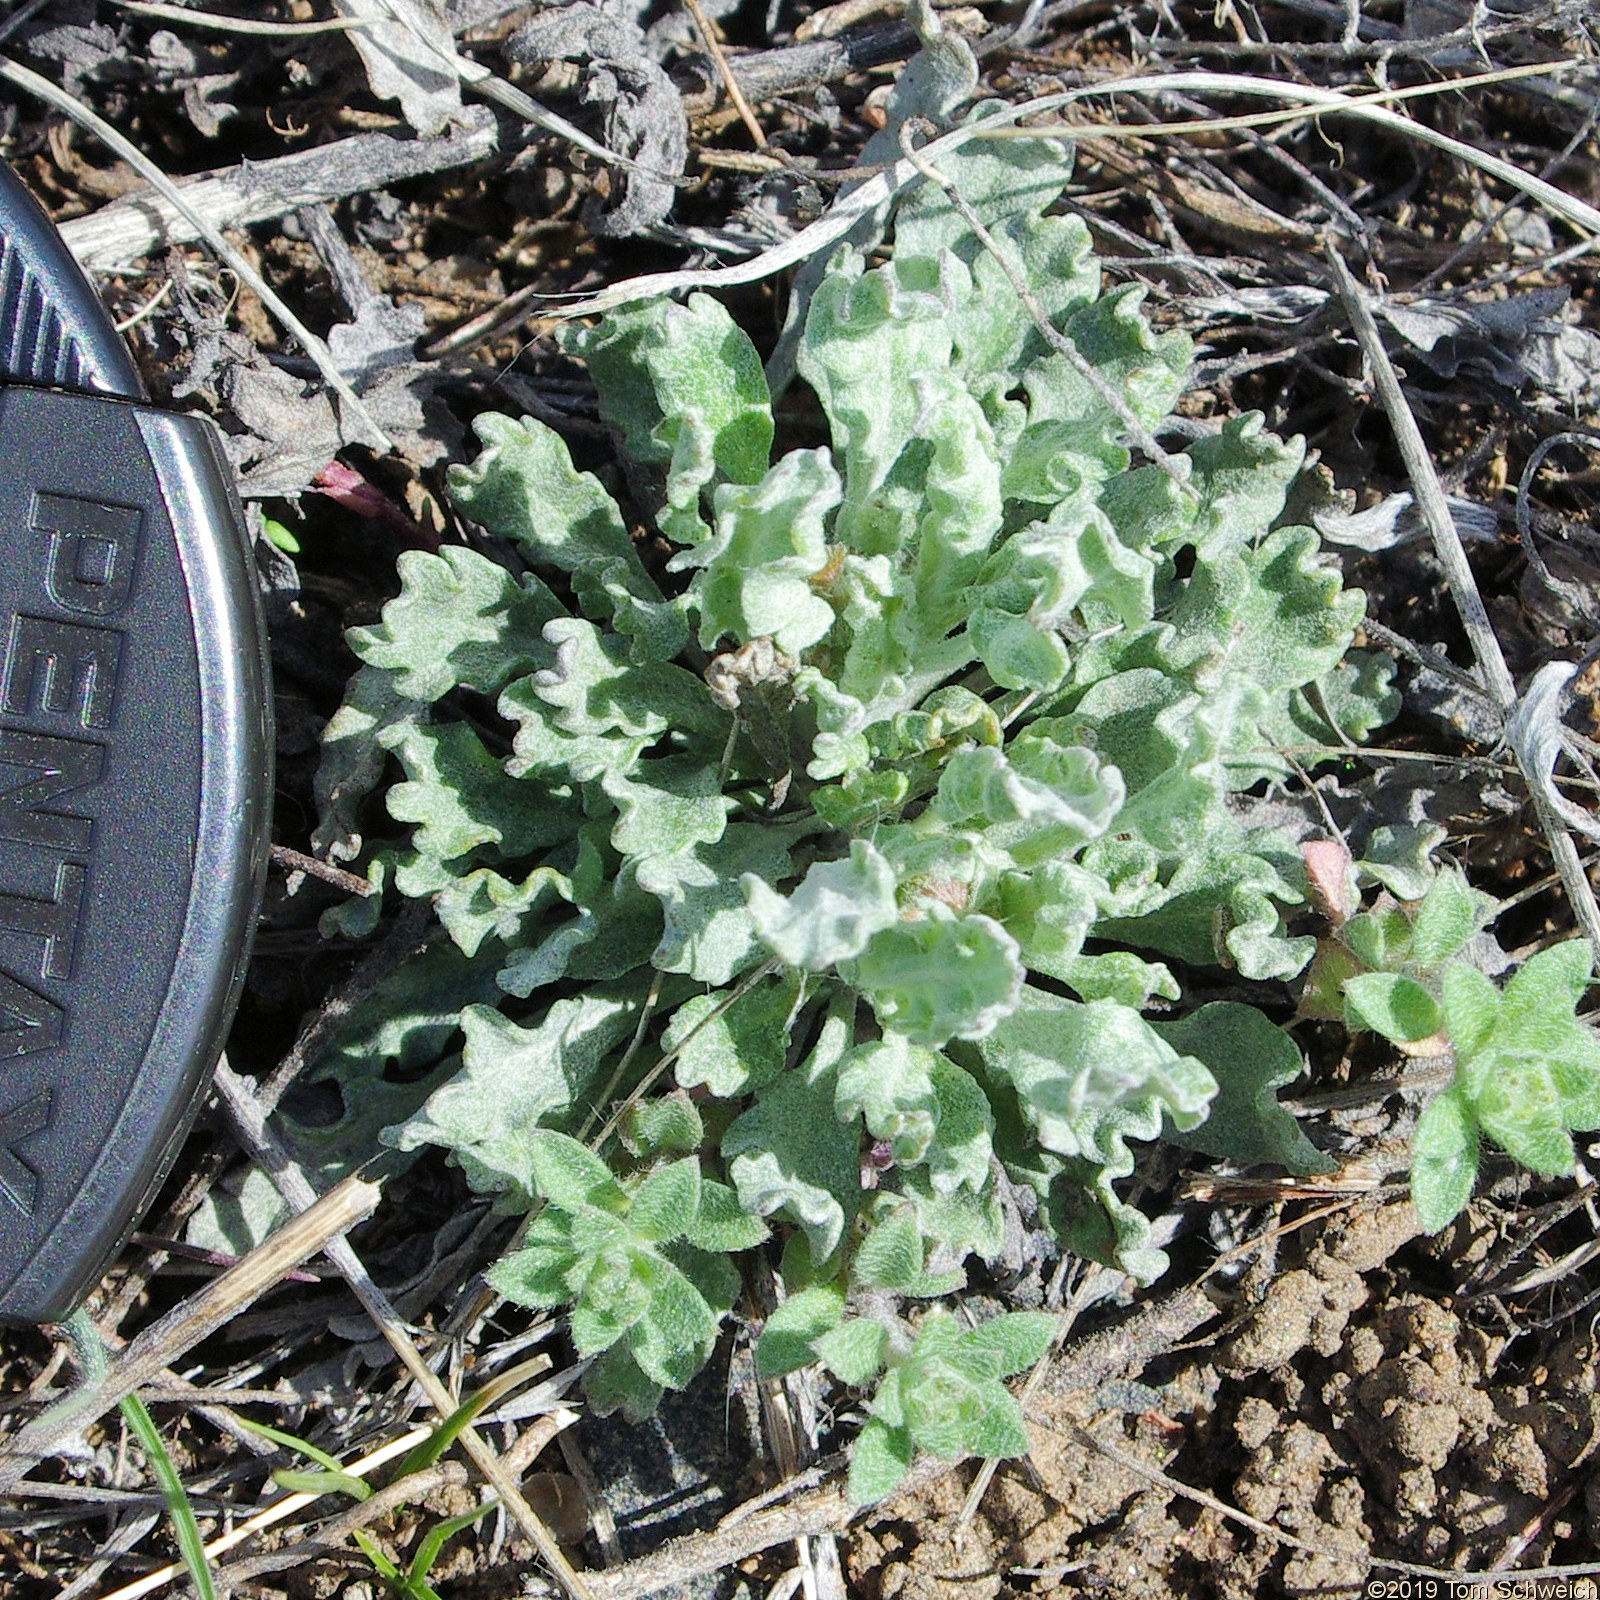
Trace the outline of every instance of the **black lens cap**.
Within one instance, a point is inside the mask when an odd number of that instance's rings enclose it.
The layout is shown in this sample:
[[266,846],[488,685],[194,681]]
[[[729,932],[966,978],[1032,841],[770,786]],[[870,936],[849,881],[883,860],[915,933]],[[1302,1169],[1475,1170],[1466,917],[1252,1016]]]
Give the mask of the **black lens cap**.
[[223,1044],[238,995],[262,886],[271,788],[270,680],[255,571],[229,466],[210,422],[149,407],[122,339],[49,221],[9,170],[0,164],[0,1321],[61,1320],[93,1286],[160,1183]]

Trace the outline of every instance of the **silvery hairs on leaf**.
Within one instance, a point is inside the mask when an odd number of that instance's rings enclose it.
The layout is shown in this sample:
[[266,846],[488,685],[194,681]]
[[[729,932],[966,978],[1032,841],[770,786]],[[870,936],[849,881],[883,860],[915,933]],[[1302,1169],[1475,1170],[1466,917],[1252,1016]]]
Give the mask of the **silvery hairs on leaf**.
[[1562,694],[1577,672],[1570,662],[1550,662],[1539,670],[1507,720],[1505,738],[1528,782],[1557,814],[1573,827],[1592,838],[1600,838],[1600,819],[1568,800],[1556,787],[1552,774],[1563,747]]
[[431,0],[335,0],[341,15],[366,22],[367,26],[351,30],[351,39],[362,60],[372,93],[380,99],[398,100],[405,120],[423,139],[441,135],[461,113],[460,80],[453,38],[449,26]]
[[593,197],[585,207],[585,225],[598,234],[615,238],[635,234],[664,221],[672,211],[676,190],[671,180],[682,174],[687,160],[688,130],[680,94],[659,64],[647,52],[644,31],[623,11],[580,1],[549,10],[526,22],[506,44],[509,58],[525,65],[552,60],[578,61],[584,65],[583,99],[606,107],[602,137],[609,148],[633,157],[641,166],[661,175],[659,181],[634,170],[613,169],[611,176],[613,202],[607,209]]

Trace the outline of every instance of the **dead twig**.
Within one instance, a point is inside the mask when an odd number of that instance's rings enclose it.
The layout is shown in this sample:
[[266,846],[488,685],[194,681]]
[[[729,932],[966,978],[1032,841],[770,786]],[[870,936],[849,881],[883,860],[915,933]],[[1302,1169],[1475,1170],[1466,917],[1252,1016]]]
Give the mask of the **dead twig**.
[[273,862],[287,871],[302,873],[333,885],[348,894],[369,897],[379,892],[376,886],[367,879],[290,847],[275,843],[270,846],[270,855]]
[[[1158,138],[1170,133],[1214,133],[1232,128],[1283,125],[1333,114],[1355,116],[1441,149],[1515,187],[1589,236],[1600,236],[1600,210],[1497,157],[1392,111],[1387,103],[1441,93],[1459,93],[1528,76],[1556,74],[1579,63],[1557,61],[1355,97],[1300,84],[1234,74],[1204,72],[1144,75],[1090,84],[1011,105],[932,140],[918,152],[930,164],[974,138]],[[712,269],[690,269],[634,277],[592,296],[545,308],[551,318],[589,317],[649,298],[696,289],[714,290],[758,282],[820,255],[896,194],[924,177],[908,157],[843,192],[822,218],[775,246],[747,260]],[[1061,109],[1090,97],[1121,93],[1158,94],[1168,92],[1233,94],[1298,102],[1287,109],[1237,118],[1144,126],[1036,124],[1017,126],[1025,119]]]
[[698,0],[683,0],[705,45],[722,78],[728,94],[758,149],[765,150],[768,145],[767,138],[751,106],[745,97],[712,22],[706,15]]
[[292,1269],[338,1241],[344,1232],[373,1213],[380,1195],[379,1186],[352,1176],[322,1197],[236,1265],[140,1333],[112,1359],[101,1383],[71,1396],[19,1431],[0,1451],[0,1494],[8,1493],[70,1433],[129,1394],[158,1378],[180,1355],[222,1327],[244,1307],[250,1305]]
[[380,133],[362,133],[318,147],[175,181],[182,208],[160,193],[142,192],[119,199],[85,216],[66,220],[59,229],[78,262],[88,270],[107,271],[156,253],[164,245],[187,243],[202,236],[192,218],[202,218],[217,230],[240,228],[279,217],[299,208],[385,187],[409,178],[471,164],[496,152],[500,133],[492,114],[477,108],[463,115],[464,125],[435,140],[404,140]]

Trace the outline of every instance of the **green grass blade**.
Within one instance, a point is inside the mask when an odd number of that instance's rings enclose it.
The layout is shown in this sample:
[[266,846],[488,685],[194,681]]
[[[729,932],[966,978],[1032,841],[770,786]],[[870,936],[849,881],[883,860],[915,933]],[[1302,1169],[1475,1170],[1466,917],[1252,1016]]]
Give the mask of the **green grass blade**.
[[370,1498],[373,1489],[362,1480],[344,1472],[306,1471],[279,1469],[271,1474],[273,1480],[279,1487],[295,1493],[319,1496],[334,1493],[345,1493],[358,1503]]
[[519,1364],[491,1380],[457,1407],[428,1438],[422,1441],[401,1463],[390,1482],[398,1482],[404,1477],[433,1465],[455,1441],[465,1427],[490,1404],[497,1402],[534,1377],[549,1369],[549,1359],[541,1354]]
[[492,1498],[472,1510],[442,1521],[429,1531],[419,1546],[410,1564],[407,1576],[407,1586],[425,1590],[425,1580],[444,1543],[457,1533],[477,1522],[498,1503]]
[[130,1394],[119,1403],[122,1414],[144,1450],[158,1482],[173,1528],[181,1558],[200,1600],[217,1600],[211,1570],[194,1513],[180,1478],[149,1412],[137,1395]]
[[295,1450],[331,1473],[343,1473],[343,1464],[331,1455],[297,1436],[240,1415],[237,1420],[248,1430],[269,1441],[282,1447]]
[[372,1536],[362,1530],[354,1530],[353,1537],[358,1546],[380,1578],[394,1585],[401,1581],[401,1575],[397,1566],[388,1559]]

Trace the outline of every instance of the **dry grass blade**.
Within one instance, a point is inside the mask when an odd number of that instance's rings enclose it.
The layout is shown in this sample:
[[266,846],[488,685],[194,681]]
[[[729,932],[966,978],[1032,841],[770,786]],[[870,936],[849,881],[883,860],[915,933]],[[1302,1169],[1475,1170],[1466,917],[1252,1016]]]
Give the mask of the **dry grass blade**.
[[[206,1544],[206,1556],[213,1559],[315,1503],[319,1497],[303,1493],[290,1493]],[[350,1476],[363,1480],[379,1467],[404,1454],[431,1435],[431,1428],[420,1427],[340,1469]],[[140,1600],[184,1576],[185,1569],[181,1563],[173,1563],[147,1574],[106,1596],[103,1600]]]
[[[224,1061],[216,1068],[217,1095],[243,1148],[263,1167],[286,1200],[302,1212],[319,1204],[312,1184],[270,1129],[248,1086]],[[459,1404],[420,1355],[394,1308],[346,1240],[329,1245],[329,1258],[441,1418],[451,1418]],[[486,1440],[469,1424],[461,1429],[459,1443],[535,1546],[540,1555],[572,1600],[592,1600],[592,1592],[566,1559],[556,1539],[535,1512]]]
[[0,1494],[14,1491],[27,1472],[78,1426],[159,1376],[177,1357],[213,1333],[279,1281],[285,1273],[319,1253],[374,1210],[381,1194],[378,1186],[354,1176],[341,1183],[241,1261],[143,1331],[109,1362],[104,1379],[91,1389],[77,1393],[26,1426],[0,1450]]
[[[977,137],[1048,137],[1068,140],[1159,137],[1165,132],[1221,132],[1232,126],[1279,124],[1333,114],[1358,116],[1441,149],[1515,187],[1587,234],[1600,237],[1600,210],[1505,161],[1389,110],[1386,101],[1470,90],[1533,75],[1549,75],[1579,64],[1559,62],[1484,74],[1357,98],[1309,86],[1235,74],[1201,72],[1143,75],[1085,86],[1009,106],[922,145],[918,155],[930,165]],[[863,217],[923,176],[913,161],[903,159],[844,192],[824,216],[782,243],[741,262],[713,269],[691,269],[640,276],[566,305],[545,307],[545,315],[567,318],[592,316],[645,299],[700,289],[728,288],[758,282],[811,259],[842,238]],[[1123,127],[1108,124],[1015,126],[1022,121],[1094,97],[1118,93],[1159,94],[1167,92],[1233,94],[1298,101],[1296,108],[1252,118]]]
[[[1502,714],[1512,714],[1517,702],[1516,689],[1499,642],[1491,626],[1435,468],[1382,341],[1374,317],[1342,257],[1330,243],[1326,254],[1403,457],[1417,505],[1425,520],[1483,676]],[[1545,796],[1543,772],[1527,770],[1523,742],[1514,742],[1538,820],[1570,904],[1594,952],[1600,953],[1600,908],[1568,826]]]
[[231,16],[198,10],[185,6],[163,3],[159,0],[110,0],[119,8],[138,15],[216,31],[268,37],[288,37],[346,31],[371,26],[366,19],[346,17],[306,22],[282,22]]

